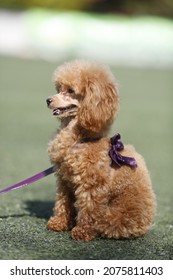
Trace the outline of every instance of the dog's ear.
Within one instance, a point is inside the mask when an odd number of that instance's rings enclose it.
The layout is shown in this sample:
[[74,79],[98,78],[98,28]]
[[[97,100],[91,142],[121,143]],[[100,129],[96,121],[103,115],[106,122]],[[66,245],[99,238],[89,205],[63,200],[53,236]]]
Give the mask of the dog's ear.
[[84,98],[82,102],[78,117],[79,117],[79,122],[82,127],[90,131],[98,132],[104,129],[110,125],[118,111],[119,107],[119,101],[117,89],[116,85],[112,82],[97,81],[88,81],[86,86],[84,90]]

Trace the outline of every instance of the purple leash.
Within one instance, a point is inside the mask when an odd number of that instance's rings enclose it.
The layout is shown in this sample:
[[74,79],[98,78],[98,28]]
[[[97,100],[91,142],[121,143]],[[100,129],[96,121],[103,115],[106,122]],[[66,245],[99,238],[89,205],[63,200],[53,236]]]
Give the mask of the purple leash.
[[[111,147],[109,153],[110,156],[113,162],[119,167],[120,167],[123,165],[127,165],[131,167],[137,167],[137,163],[135,159],[130,157],[123,156],[118,152],[121,151],[124,149],[124,145],[123,144],[120,140],[121,137],[119,133],[116,133],[111,139]],[[0,190],[0,194],[3,193],[4,193],[23,187],[35,182],[53,173],[54,173],[54,166],[51,167],[29,178],[14,185],[8,187],[4,189]]]
[[27,186],[27,185],[35,182],[53,173],[54,173],[54,168],[53,166],[33,176],[18,183],[14,185],[8,187],[4,189],[0,190],[0,194],[3,193],[5,193],[22,187]]

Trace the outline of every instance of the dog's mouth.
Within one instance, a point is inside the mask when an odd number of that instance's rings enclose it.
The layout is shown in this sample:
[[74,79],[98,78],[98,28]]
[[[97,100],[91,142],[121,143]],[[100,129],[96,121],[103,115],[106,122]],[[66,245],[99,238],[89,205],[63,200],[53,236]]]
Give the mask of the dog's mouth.
[[59,116],[65,114],[63,113],[74,111],[75,108],[76,110],[77,106],[77,105],[72,104],[72,105],[65,107],[60,108],[62,107],[58,107],[54,109],[53,110],[53,115],[55,116]]

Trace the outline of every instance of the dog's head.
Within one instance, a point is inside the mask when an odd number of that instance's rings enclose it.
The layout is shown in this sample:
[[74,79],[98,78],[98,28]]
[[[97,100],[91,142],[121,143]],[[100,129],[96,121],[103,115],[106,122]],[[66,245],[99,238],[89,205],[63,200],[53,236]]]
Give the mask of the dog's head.
[[63,119],[69,117],[76,118],[81,127],[91,131],[98,132],[104,129],[111,124],[118,111],[119,106],[119,102],[117,88],[114,78],[110,71],[107,68],[97,64],[84,61],[77,60],[72,62],[66,63],[56,69],[54,76],[57,94],[47,99],[47,104],[49,108],[53,110],[53,115],[60,119]]

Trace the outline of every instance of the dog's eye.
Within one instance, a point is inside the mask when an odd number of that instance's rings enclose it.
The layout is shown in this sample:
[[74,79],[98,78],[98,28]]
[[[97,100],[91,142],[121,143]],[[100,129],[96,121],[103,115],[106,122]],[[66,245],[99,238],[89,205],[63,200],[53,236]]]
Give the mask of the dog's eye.
[[61,91],[61,84],[57,82],[56,84],[55,82],[55,86],[57,93],[60,93]]
[[56,86],[56,89],[57,93],[60,93],[60,88]]
[[72,94],[72,93],[76,92],[71,88],[69,88],[68,91],[68,93]]

